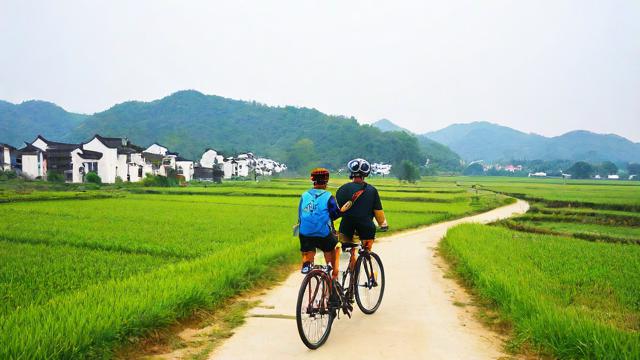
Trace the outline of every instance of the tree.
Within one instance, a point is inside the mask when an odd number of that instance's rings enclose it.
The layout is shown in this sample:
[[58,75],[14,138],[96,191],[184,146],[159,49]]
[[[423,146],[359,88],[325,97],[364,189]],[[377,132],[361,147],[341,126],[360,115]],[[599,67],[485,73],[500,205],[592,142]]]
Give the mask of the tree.
[[582,161],[578,161],[571,166],[567,171],[574,179],[587,179],[591,177],[594,173],[594,169],[589,163]]
[[619,170],[618,168],[613,162],[609,161],[604,161],[599,165],[598,170],[597,172],[602,176],[606,176],[610,175],[617,174]]
[[409,160],[403,160],[398,167],[398,171],[396,173],[397,178],[402,181],[406,181],[412,183],[416,183],[421,177],[420,172],[420,168]]
[[629,175],[640,175],[640,164],[636,163],[630,163],[627,167]]
[[473,163],[463,170],[463,175],[469,176],[473,176],[484,175],[484,170],[483,166],[479,163]]

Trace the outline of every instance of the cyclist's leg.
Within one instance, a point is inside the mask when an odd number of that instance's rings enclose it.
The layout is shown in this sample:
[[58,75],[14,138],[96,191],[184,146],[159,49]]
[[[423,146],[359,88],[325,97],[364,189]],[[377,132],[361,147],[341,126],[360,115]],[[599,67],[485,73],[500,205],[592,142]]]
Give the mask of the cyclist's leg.
[[371,221],[372,222],[359,224],[357,230],[360,236],[360,238],[364,248],[371,252],[376,233],[376,228],[375,224]]
[[303,265],[308,262],[313,264],[316,251],[316,247],[311,238],[301,235],[299,236],[300,244],[300,250],[301,252]]
[[332,268],[332,278],[336,279],[338,275],[339,268],[337,253],[337,243],[338,241],[333,234],[329,234],[326,238],[321,239],[316,245],[323,251],[326,263],[331,264]]
[[[356,231],[356,227],[352,220],[345,218],[343,218],[340,224],[339,231],[339,241],[343,244],[350,245],[355,244],[354,236]],[[349,269],[353,271],[355,267],[356,255],[356,246],[351,246],[350,249],[351,256],[350,260]]]

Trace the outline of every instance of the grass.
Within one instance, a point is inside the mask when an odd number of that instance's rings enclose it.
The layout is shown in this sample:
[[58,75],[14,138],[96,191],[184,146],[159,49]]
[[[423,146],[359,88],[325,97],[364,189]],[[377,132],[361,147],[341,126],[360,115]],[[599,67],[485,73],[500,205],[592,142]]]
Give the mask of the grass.
[[[193,186],[186,188],[145,188],[133,186],[122,189],[106,187],[101,190],[83,192],[74,187],[45,189],[28,192],[14,184],[14,190],[3,188],[2,196],[15,199],[24,194],[32,201],[13,201],[0,204],[0,282],[0,288],[9,290],[12,300],[4,305],[0,318],[0,358],[77,358],[114,356],[113,349],[174,323],[204,309],[216,309],[226,300],[269,276],[274,266],[290,264],[298,260],[298,240],[291,236],[291,226],[296,222],[298,197],[310,184],[305,180],[284,179],[265,183],[235,182],[212,186]],[[421,183],[417,186],[399,184],[395,181],[373,179],[372,183],[379,187],[384,207],[393,231],[419,226],[483,211],[505,204],[510,199],[486,193],[476,196],[450,182]],[[89,197],[80,202],[77,193]],[[345,179],[332,183],[333,190]]]
[[626,359],[640,359],[640,247],[633,245],[594,243],[568,238],[516,232],[501,228],[478,225],[460,225],[450,230],[441,244],[441,249],[447,258],[453,262],[455,270],[485,299],[489,300],[499,308],[502,315],[514,324],[515,336],[512,343],[532,343],[540,352],[548,352],[559,358]]

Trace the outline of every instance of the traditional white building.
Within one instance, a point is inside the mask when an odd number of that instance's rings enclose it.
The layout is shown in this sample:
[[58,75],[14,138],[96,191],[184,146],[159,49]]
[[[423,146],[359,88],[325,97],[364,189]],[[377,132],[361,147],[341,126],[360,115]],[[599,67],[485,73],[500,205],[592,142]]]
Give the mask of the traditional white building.
[[104,183],[114,183],[118,177],[123,181],[136,182],[142,180],[146,174],[153,171],[152,165],[146,162],[142,154],[142,148],[132,144],[127,138],[109,138],[96,135],[89,141],[82,144],[73,150],[71,154],[72,158],[71,162],[73,170],[72,182],[83,182],[86,174],[90,172],[96,172]]
[[392,166],[391,164],[378,163],[374,163],[372,164],[371,165],[371,173],[374,175],[386,176],[390,175]]
[[144,150],[144,152],[154,154],[161,155],[165,155],[169,152],[167,147],[161,145],[157,143],[153,143],[153,144],[148,147],[148,148]]
[[224,158],[221,153],[213,149],[209,148],[202,154],[199,164],[205,168],[212,168],[216,165],[224,163]]
[[47,172],[47,163],[45,153],[42,149],[25,142],[25,146],[18,151],[19,153],[17,161],[18,166],[21,168],[21,176],[31,180],[39,178],[46,178]]
[[256,166],[255,170],[257,175],[270,176],[274,174],[281,173],[287,169],[286,165],[277,162],[271,159],[265,158],[256,158]]
[[184,176],[184,180],[188,182],[192,180],[194,175],[194,161],[183,158],[178,156],[175,160],[176,171],[178,175]]
[[5,144],[0,144],[0,170],[9,171],[13,169],[16,165],[17,149],[11,145]]

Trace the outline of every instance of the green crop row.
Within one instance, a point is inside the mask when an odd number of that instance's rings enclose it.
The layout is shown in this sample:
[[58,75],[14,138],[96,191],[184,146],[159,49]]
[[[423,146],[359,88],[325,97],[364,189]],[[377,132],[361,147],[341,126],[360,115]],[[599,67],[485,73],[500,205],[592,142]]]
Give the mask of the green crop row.
[[51,246],[0,242],[0,317],[23,308],[48,302],[52,297],[83,289],[89,285],[112,279],[116,280],[127,278],[136,273],[145,272],[174,261],[174,259],[116,252],[109,252],[84,249],[66,246]]
[[502,228],[479,225],[460,225],[450,230],[441,244],[441,250],[454,265],[455,270],[471,285],[476,289],[480,297],[494,304],[505,319],[513,323],[515,337],[512,344],[528,343],[542,352],[551,354],[555,357],[570,359],[584,358],[593,359],[640,359],[640,250],[639,246],[587,242],[574,239],[516,232]]

